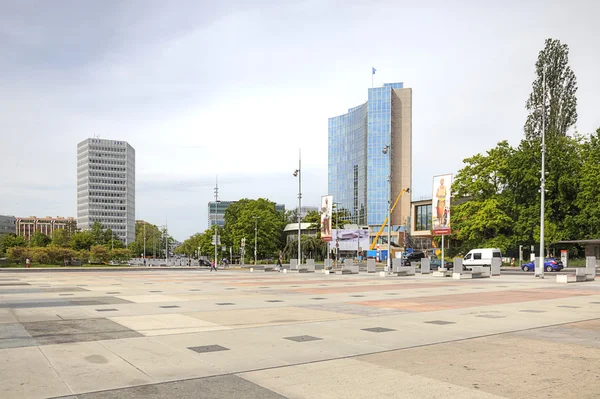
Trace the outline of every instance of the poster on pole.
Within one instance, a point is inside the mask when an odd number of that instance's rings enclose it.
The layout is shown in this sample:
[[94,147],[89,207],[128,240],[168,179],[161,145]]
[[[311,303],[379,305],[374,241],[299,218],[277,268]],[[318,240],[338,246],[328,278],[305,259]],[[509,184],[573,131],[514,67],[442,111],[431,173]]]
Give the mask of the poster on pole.
[[452,174],[448,174],[444,175],[434,176],[433,181],[432,204],[432,235],[444,235],[451,234],[450,217],[450,206],[451,196]]
[[323,242],[327,242],[332,241],[332,217],[333,195],[326,195],[322,196],[321,203],[321,238]]

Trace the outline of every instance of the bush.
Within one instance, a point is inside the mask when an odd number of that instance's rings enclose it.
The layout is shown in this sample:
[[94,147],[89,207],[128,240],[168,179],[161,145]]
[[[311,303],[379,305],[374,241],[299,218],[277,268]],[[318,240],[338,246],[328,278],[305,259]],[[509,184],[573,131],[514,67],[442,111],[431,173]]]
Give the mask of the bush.
[[110,254],[108,249],[103,245],[95,245],[91,247],[90,254],[90,259],[92,263],[100,264],[102,263],[106,263],[108,262],[110,258]]
[[79,260],[84,263],[88,263],[90,259],[90,252],[87,250],[83,249],[79,251],[76,251],[75,253],[75,257]]
[[17,263],[24,263],[26,259],[30,256],[29,252],[29,248],[21,247],[13,247],[7,249],[7,258],[11,261]]
[[48,252],[47,248],[43,247],[33,247],[35,248],[30,248],[29,252],[31,257],[30,261],[42,264],[47,264],[51,263],[51,259]]

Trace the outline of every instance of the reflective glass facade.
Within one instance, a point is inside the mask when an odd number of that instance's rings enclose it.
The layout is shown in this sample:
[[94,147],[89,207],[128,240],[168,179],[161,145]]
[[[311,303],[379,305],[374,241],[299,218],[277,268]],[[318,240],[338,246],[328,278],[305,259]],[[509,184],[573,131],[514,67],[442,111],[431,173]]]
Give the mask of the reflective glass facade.
[[[366,185],[367,163],[367,155],[366,151],[368,132],[368,103],[349,109],[348,113],[329,119],[328,134],[328,194],[332,194],[340,212],[340,220],[345,219],[348,223],[366,225],[367,189]],[[342,219],[341,214],[346,216]]]
[[383,147],[392,143],[392,89],[403,89],[403,83],[391,83],[380,87],[368,89],[368,102],[362,105],[348,110],[347,114],[329,119],[328,144],[329,153],[328,194],[333,194],[335,203],[340,202],[339,208],[350,210],[350,222],[362,225],[377,226],[383,223],[388,214],[388,203],[390,195],[389,177],[390,173],[390,153],[382,154]]
[[432,224],[432,205],[423,205],[415,207],[415,231],[427,231],[431,230]]

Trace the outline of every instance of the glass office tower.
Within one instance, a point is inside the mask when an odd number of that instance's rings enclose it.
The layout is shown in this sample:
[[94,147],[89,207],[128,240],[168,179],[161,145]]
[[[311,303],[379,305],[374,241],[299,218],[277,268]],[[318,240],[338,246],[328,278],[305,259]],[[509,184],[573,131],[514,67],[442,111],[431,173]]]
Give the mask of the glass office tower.
[[[348,113],[329,119],[328,140],[328,192],[333,195],[340,213],[340,220],[345,220],[350,223],[375,227],[382,225],[388,213],[389,200],[393,203],[402,189],[410,188],[411,170],[412,101],[412,90],[403,88],[403,83],[390,83],[380,87],[368,89],[368,100],[365,104],[349,109]],[[402,196],[393,214],[392,225],[401,226],[407,224],[410,211],[410,193]],[[390,176],[392,196],[390,200]],[[387,153],[382,152],[389,145]]]

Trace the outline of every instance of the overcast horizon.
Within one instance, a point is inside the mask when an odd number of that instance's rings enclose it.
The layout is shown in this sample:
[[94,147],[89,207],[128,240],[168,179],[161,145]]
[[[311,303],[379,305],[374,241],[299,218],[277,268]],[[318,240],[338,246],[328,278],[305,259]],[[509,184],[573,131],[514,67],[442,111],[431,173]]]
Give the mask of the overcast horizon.
[[90,137],[128,141],[136,150],[136,217],[157,225],[168,223],[171,234],[180,241],[207,228],[207,203],[214,199],[215,180],[218,174],[220,200],[265,197],[290,209],[297,207],[298,181],[292,174],[298,166],[298,148],[302,148],[302,205],[319,205],[321,195],[327,194],[327,120],[365,102],[372,79],[371,68],[375,66],[374,86],[397,81],[413,89],[413,200],[431,197],[432,176],[458,172],[465,158],[490,149],[503,139],[516,146],[522,138],[526,114],[525,104],[534,78],[534,65],[546,38],[558,39],[569,46],[569,64],[577,77],[578,119],[575,130],[586,135],[599,128],[600,56],[599,2],[586,1],[503,1],[483,5],[476,1],[428,2],[331,0],[226,2],[182,1],[0,1],[0,149],[1,215],[76,217],[76,144]]

